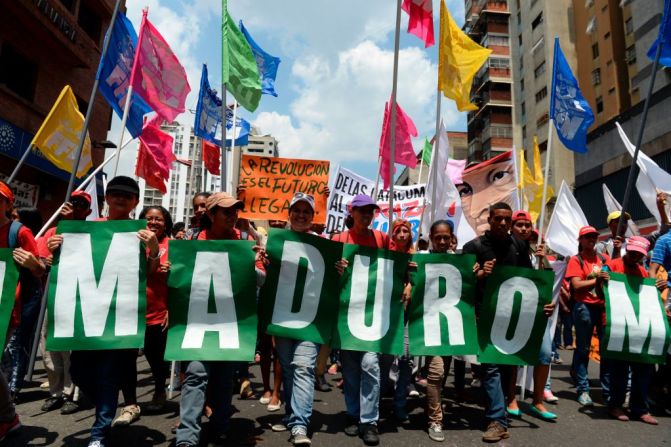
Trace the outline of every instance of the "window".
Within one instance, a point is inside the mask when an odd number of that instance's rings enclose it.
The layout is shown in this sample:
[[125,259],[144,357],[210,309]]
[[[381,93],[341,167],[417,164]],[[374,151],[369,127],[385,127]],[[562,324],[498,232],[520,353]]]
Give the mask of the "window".
[[495,58],[493,57],[489,59],[489,67],[492,68],[499,68],[506,69],[510,67],[509,59],[505,58]]
[[519,46],[522,46],[523,45],[523,41],[522,34],[519,34],[518,37],[518,42]]
[[537,103],[543,100],[547,95],[547,87],[544,87],[536,93],[535,96],[536,103]]
[[596,43],[592,45],[592,53],[593,59],[595,59],[599,57],[599,50],[598,43]]
[[521,23],[521,12],[518,12],[517,15],[517,24],[520,25]]
[[636,52],[635,47],[636,46],[632,45],[625,49],[625,59],[630,66],[636,62]]
[[602,113],[603,111],[603,100],[601,96],[600,96],[596,98],[596,107],[597,113]]
[[87,7],[86,3],[82,2],[80,6],[78,22],[81,27],[92,40],[97,44],[99,44],[101,40],[102,20],[95,12]]
[[532,47],[531,49],[531,53],[535,55],[537,53],[540,51],[544,50],[544,36],[541,36],[537,41]]
[[608,32],[604,34],[604,40],[605,40],[609,39],[610,35],[610,32]]
[[596,17],[592,17],[588,23],[586,30],[587,35],[588,34],[591,34],[596,31],[597,27],[596,21]]
[[33,101],[37,82],[38,66],[32,61],[17,51],[5,42],[0,49],[0,85],[4,85],[10,90],[19,96],[31,102]]
[[73,9],[74,0],[59,0],[62,5],[69,11],[72,11]]
[[526,125],[522,127],[522,135],[523,139],[526,139],[527,130]]
[[594,1],[592,0],[586,0],[585,7],[585,9],[588,9],[593,5]]
[[526,113],[525,106],[525,102],[522,102],[521,105],[520,109],[521,113],[521,116],[524,117]]
[[606,63],[606,66],[609,68],[612,64],[612,60],[608,60]]
[[539,128],[546,124],[549,120],[549,116],[548,112],[546,112],[537,119],[536,124],[537,128]]
[[519,68],[520,72],[523,71],[524,66],[523,61],[523,55],[520,55],[519,62]]
[[496,35],[487,34],[483,40],[482,39],[481,45],[485,47],[494,46],[505,46],[505,47],[509,46],[509,42],[508,37]]
[[596,86],[601,84],[600,72],[600,68],[594,69],[591,73],[592,84]]
[[542,75],[545,71],[545,61],[543,61],[535,68],[534,73],[535,79],[536,79]]
[[543,23],[543,19],[542,12],[538,14],[538,15],[532,22],[532,30],[536,29],[539,25]]
[[605,4],[601,9],[602,12],[605,12],[608,8],[608,4]]
[[613,88],[615,87],[611,88],[608,90],[608,94],[611,95],[613,95],[615,92],[615,88]]
[[520,84],[520,90],[523,92],[525,88],[525,83],[524,79],[521,79]]
[[631,34],[633,31],[633,22],[632,18],[628,18],[625,23],[625,30],[626,34]]

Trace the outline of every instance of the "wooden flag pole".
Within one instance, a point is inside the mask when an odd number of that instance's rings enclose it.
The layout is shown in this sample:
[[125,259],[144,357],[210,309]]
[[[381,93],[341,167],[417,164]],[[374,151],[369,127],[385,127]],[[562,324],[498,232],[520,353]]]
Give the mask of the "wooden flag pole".
[[[641,146],[646,122],[657,73],[663,46],[663,39],[659,38],[658,44],[652,69],[652,73],[648,90],[644,105],[643,111],[632,162],[629,173],[622,205],[622,216],[626,213],[629,206],[634,183],[634,177],[638,170],[637,162],[639,151]],[[626,220],[620,218],[618,222],[618,226],[616,234],[619,236],[623,236],[626,230]]]
[[391,104],[390,149],[389,170],[390,186],[389,184],[388,235],[391,240],[392,234],[392,226],[394,218],[393,197],[394,199],[394,181],[396,125],[397,116],[396,111],[396,99],[398,75],[398,64],[400,40],[401,4],[401,0],[397,0],[395,38],[394,57],[392,91]]

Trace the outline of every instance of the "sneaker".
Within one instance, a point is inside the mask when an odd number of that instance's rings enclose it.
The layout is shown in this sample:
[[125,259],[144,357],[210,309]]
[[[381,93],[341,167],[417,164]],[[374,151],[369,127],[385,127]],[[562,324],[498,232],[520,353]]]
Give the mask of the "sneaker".
[[88,447],[104,447],[104,445],[103,441],[99,440],[93,440],[88,442]]
[[563,364],[563,360],[558,356],[553,358],[552,359],[552,363],[555,364],[559,365]]
[[505,427],[498,422],[492,420],[489,424],[482,438],[486,442],[497,442],[503,439],[506,439],[510,437],[510,434],[506,427]]
[[478,378],[472,380],[470,386],[476,388],[480,388],[482,384],[480,379],[476,379]]
[[165,405],[167,398],[165,392],[161,393],[154,393],[151,402],[146,406],[146,410],[150,412],[157,412],[162,411]]
[[344,433],[349,436],[358,436],[359,434],[359,425],[358,420],[348,416],[347,419],[344,430]]
[[658,422],[649,412],[638,417],[638,420],[651,425],[658,425]]
[[21,426],[18,415],[15,415],[11,421],[5,422],[0,422],[0,442],[4,440],[7,436],[13,433],[18,430]]
[[415,388],[414,384],[410,383],[407,388],[408,393],[408,397],[417,397],[420,395],[416,388]]
[[273,424],[270,429],[274,432],[283,432],[288,430],[288,428],[284,423],[280,422],[280,423]]
[[591,407],[594,405],[592,400],[588,392],[583,392],[578,396],[577,400],[580,405],[584,407]]
[[438,442],[442,442],[445,440],[445,436],[443,432],[442,425],[434,422],[435,423],[431,423],[430,427],[428,429],[428,435],[431,440]]
[[375,446],[379,444],[379,435],[377,425],[371,423],[367,423],[362,425],[361,436],[365,445],[371,446]]
[[269,403],[267,406],[267,411],[270,412],[275,412],[281,409],[282,402],[278,400],[276,404]]
[[50,385],[48,381],[44,382],[40,384],[40,389],[49,389],[50,387]]
[[121,414],[118,418],[113,421],[112,425],[113,427],[122,426],[128,426],[133,422],[139,419],[141,411],[139,405],[130,405],[123,408]]
[[66,399],[61,409],[60,413],[63,415],[73,414],[79,410],[79,404],[69,399]]
[[46,399],[41,407],[41,411],[46,412],[52,411],[57,409],[63,406],[64,401],[61,396],[53,396]]
[[625,422],[629,421],[629,417],[628,417],[623,409],[618,407],[616,407],[609,410],[609,415],[613,418],[619,421]]
[[329,368],[327,372],[330,375],[336,375],[338,371],[338,367],[337,363],[333,363]]
[[311,440],[307,435],[307,431],[305,427],[300,426],[296,426],[292,428],[290,440],[294,445],[311,445]]
[[196,447],[196,445],[194,444],[189,443],[185,442],[181,442],[177,444],[176,443],[176,447]]
[[315,389],[322,392],[327,392],[331,391],[331,389],[330,385],[326,382],[325,378],[322,374],[321,376],[316,376]]
[[543,398],[546,403],[557,403],[559,399],[553,394],[551,390],[544,390]]

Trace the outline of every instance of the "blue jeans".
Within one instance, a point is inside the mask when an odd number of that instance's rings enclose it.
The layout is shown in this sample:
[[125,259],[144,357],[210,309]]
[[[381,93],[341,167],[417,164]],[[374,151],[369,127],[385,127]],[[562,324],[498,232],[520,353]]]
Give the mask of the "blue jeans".
[[121,386],[129,380],[129,376],[135,371],[134,364],[137,360],[137,349],[122,349],[101,351],[97,350],[87,351],[72,351],[70,361],[70,372],[72,380],[95,404],[95,420],[91,430],[91,441],[99,440],[105,442],[110,434],[111,424],[116,413],[118,402],[118,397]]
[[[591,391],[588,378],[588,372],[589,354],[592,334],[596,328],[597,336],[601,342],[603,333],[602,318],[602,314],[604,310],[602,305],[590,305],[583,303],[575,303],[573,310],[573,316],[576,332],[576,347],[573,358],[573,366],[576,376],[576,385],[578,394]],[[607,399],[609,395],[610,387],[609,361],[601,357],[600,372],[600,378],[603,396]]]
[[176,443],[186,443],[198,445],[200,434],[200,420],[206,400],[206,391],[210,382],[207,402],[213,411],[210,419],[210,432],[212,436],[217,436],[226,432],[229,427],[231,408],[233,372],[236,366],[236,362],[212,361],[191,361],[188,365],[185,373],[186,377],[182,387],[182,393],[180,405],[180,424],[177,430]]
[[340,350],[343,376],[345,381],[344,388],[345,399],[347,415],[358,420],[362,424],[371,423],[376,425],[379,418],[380,376],[379,354],[374,352],[364,352]]
[[320,346],[314,342],[297,340],[281,337],[276,337],[276,349],[282,368],[283,397],[286,407],[285,425],[291,429],[295,426],[308,427],[313,407],[315,383],[315,365]]
[[630,411],[633,417],[637,418],[644,414],[649,413],[648,396],[648,392],[654,369],[654,365],[616,360],[610,360],[611,376],[611,397],[608,403],[609,408],[621,408],[625,400],[629,371],[631,367],[631,384],[629,406]]
[[508,366],[502,366],[490,364],[481,364],[484,371],[484,378],[483,385],[486,395],[487,406],[485,416],[489,421],[496,421],[504,427],[508,427],[505,399],[502,386],[502,377],[501,368],[505,368]]

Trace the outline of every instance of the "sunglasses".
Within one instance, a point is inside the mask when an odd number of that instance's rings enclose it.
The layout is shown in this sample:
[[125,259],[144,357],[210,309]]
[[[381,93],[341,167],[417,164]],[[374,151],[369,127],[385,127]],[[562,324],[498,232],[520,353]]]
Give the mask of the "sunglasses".
[[71,201],[72,206],[76,208],[87,209],[90,207],[89,203],[87,201],[79,199],[80,200],[75,199]]

